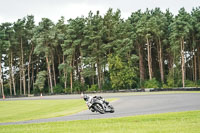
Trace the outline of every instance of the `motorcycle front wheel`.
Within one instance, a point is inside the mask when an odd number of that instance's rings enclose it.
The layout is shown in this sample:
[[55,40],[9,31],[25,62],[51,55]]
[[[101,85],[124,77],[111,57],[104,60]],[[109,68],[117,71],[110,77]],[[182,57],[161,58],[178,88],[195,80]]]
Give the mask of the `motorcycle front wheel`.
[[110,108],[110,113],[114,113],[114,107],[111,105],[107,106]]

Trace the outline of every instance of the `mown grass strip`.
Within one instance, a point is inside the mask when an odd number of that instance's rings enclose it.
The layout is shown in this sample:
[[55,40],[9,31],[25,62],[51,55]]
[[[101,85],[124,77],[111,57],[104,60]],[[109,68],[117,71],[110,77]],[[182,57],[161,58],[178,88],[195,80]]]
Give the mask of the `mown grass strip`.
[[159,92],[154,91],[156,92],[133,92],[129,93],[125,92],[123,93],[119,93],[117,94],[126,95],[157,95],[172,94],[188,94],[192,93],[193,95],[193,93],[200,94],[200,91],[157,91]]
[[[73,99],[71,100],[28,100],[8,101],[0,101],[0,123],[11,122],[21,121],[37,119],[64,116],[70,115],[87,109],[87,107],[83,99]],[[117,100],[113,98],[114,99],[107,99],[110,101]]]
[[60,116],[69,115],[73,113],[79,112],[85,109],[86,109],[86,107],[83,100],[77,99],[73,100],[30,100],[10,101],[0,101],[0,121],[1,123],[6,122],[11,122],[28,120],[44,118],[47,118]]
[[187,111],[189,112],[168,113],[148,115],[144,115],[128,117],[120,118],[104,119],[86,120],[59,122],[44,123],[34,124],[16,125],[12,125],[0,126],[0,132],[3,133],[38,133],[42,132],[49,133],[65,133],[63,132],[70,133],[198,133],[200,128],[200,111]]

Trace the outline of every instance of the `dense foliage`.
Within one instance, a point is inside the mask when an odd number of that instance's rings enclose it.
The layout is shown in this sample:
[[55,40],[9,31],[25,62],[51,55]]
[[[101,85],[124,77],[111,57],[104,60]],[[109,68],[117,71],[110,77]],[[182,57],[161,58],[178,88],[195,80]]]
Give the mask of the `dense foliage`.
[[[198,86],[200,82],[200,6],[193,9],[190,13],[186,12],[184,8],[180,9],[178,14],[175,17],[168,9],[164,12],[157,8],[143,12],[140,10],[133,12],[129,18],[125,20],[121,18],[121,14],[120,10],[114,11],[110,8],[104,16],[100,15],[99,10],[96,13],[90,12],[87,17],[79,17],[66,21],[63,16],[57,23],[53,23],[49,18],[43,18],[37,26],[34,21],[34,16],[28,16],[11,23],[7,22],[0,24],[0,94],[5,95],[25,95],[37,92],[39,90],[48,93],[70,93],[86,91],[100,91],[116,89],[126,89],[152,87],[159,87],[163,88],[174,87]],[[40,76],[42,80],[36,79]]]

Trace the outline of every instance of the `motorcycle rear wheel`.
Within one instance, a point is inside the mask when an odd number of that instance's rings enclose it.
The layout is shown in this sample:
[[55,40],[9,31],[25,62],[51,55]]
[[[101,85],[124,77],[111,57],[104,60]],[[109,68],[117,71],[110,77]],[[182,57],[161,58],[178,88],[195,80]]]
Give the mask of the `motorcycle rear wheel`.
[[106,113],[105,112],[102,106],[103,105],[97,104],[95,104],[94,107],[94,109],[98,112],[102,114]]

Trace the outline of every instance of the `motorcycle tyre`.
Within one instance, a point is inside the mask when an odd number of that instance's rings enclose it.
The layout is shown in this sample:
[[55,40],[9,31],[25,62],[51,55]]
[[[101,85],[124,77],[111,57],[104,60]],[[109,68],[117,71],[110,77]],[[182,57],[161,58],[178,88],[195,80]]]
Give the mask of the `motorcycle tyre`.
[[[100,104],[95,104],[94,107],[94,109],[98,112],[102,114],[106,113],[105,112],[103,108]],[[98,108],[101,107],[101,109]],[[99,106],[98,107],[98,105],[99,105]]]
[[111,105],[109,105],[110,111],[110,113],[114,113],[114,107]]

